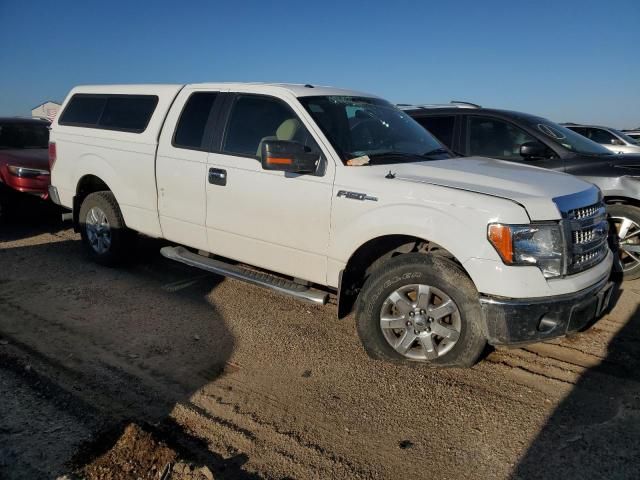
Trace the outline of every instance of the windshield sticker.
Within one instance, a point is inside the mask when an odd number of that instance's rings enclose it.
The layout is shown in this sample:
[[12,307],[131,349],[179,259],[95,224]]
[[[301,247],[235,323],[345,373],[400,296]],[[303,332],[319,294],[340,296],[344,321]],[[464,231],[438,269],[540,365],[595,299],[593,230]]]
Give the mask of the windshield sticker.
[[561,140],[566,138],[564,134],[550,126],[543,124],[538,124],[538,128],[542,133],[546,134],[546,135],[556,139]]

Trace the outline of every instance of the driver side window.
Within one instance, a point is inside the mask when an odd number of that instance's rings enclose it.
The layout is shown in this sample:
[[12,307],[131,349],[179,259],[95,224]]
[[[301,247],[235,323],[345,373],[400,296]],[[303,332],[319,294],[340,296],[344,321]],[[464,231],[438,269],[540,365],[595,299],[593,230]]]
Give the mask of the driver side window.
[[589,128],[588,130],[589,134],[589,138],[597,143],[602,144],[612,144],[614,139],[615,139],[614,135],[605,130],[598,128]]
[[521,129],[510,123],[502,120],[484,117],[474,116],[469,116],[467,124],[466,139],[467,152],[469,155],[490,157],[509,160],[522,160],[520,153],[520,148],[522,144],[529,142],[537,142],[536,139]]
[[295,142],[302,144],[307,152],[321,152],[312,136],[292,109],[287,104],[280,100],[272,97],[257,95],[239,95],[234,104],[228,122],[222,151],[226,153],[247,157],[260,158],[262,143],[267,140],[279,140]]

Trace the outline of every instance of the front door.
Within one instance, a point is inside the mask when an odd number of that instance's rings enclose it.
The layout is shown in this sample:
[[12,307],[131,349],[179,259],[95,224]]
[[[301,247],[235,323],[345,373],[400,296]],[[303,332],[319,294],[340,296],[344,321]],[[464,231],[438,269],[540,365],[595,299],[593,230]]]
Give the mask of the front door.
[[238,94],[232,99],[224,133],[219,140],[218,150],[208,156],[207,202],[206,223],[209,251],[239,261],[317,283],[325,283],[326,276],[334,166],[323,158],[318,174],[300,175],[262,169],[260,158],[261,141],[271,139],[294,141],[304,144],[308,151],[320,151],[317,143],[305,122],[301,107],[267,95]]
[[520,154],[520,148],[522,144],[530,142],[541,143],[540,141],[515,124],[498,118],[478,115],[468,115],[463,136],[463,144],[464,152],[469,156],[478,156],[496,158],[538,167],[564,171],[564,161],[549,148],[549,154],[548,158],[532,159],[523,158]]

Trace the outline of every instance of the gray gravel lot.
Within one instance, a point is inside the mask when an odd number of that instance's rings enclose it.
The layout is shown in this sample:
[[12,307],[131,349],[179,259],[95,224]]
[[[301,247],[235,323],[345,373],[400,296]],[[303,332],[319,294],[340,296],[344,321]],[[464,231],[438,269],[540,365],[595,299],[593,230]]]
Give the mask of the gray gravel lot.
[[119,270],[102,268],[86,260],[78,237],[67,225],[41,218],[9,222],[0,226],[0,478],[53,478],[70,470],[123,424],[133,421],[157,426],[201,464],[208,465],[218,478],[565,478],[637,478],[640,474],[640,311],[640,282],[626,284],[615,310],[584,334],[520,349],[495,351],[471,370],[435,370],[370,361],[360,346],[352,319],[336,320],[336,306],[315,307],[245,284],[204,273],[160,258],[158,241],[142,240],[135,265]]

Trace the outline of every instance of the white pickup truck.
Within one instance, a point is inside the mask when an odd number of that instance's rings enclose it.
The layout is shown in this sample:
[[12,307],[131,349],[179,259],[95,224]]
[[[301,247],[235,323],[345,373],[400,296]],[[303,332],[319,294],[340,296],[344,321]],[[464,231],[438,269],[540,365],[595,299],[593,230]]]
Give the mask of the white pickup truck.
[[359,92],[308,85],[248,84],[194,84],[176,85],[83,86],[72,89],[50,131],[51,199],[70,210],[90,256],[101,264],[116,265],[132,254],[136,233],[165,239],[177,245],[160,250],[166,258],[269,288],[312,302],[326,303],[330,293],[336,293],[340,319],[355,310],[357,330],[367,352],[374,358],[426,362],[440,366],[472,366],[488,343],[496,345],[539,341],[576,332],[602,315],[609,302],[613,285],[610,279],[614,257],[607,242],[608,224],[598,188],[571,175],[484,158],[457,158],[414,121],[385,100]]

